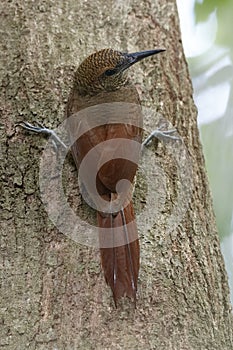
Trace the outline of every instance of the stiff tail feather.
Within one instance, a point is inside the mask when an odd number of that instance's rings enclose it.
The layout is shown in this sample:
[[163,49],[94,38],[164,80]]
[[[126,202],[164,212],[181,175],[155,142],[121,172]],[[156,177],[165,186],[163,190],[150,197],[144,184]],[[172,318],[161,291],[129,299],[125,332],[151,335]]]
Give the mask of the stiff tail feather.
[[137,284],[139,269],[139,243],[136,223],[134,215],[132,202],[131,201],[127,207],[114,214],[105,214],[98,212],[97,216],[98,218],[100,249],[102,266],[107,284],[111,287],[115,304],[117,307],[117,301],[122,297],[126,296],[134,300],[136,306],[136,300]]

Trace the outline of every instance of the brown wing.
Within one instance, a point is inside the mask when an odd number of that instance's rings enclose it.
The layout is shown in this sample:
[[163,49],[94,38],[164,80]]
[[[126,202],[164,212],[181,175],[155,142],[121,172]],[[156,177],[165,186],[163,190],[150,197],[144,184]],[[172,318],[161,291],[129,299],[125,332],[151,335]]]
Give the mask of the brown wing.
[[[127,124],[114,124],[105,126],[106,135],[107,147],[103,148],[99,161],[100,168],[98,175],[97,183],[100,191],[104,194],[104,190],[108,192],[116,192],[116,185],[120,180],[125,179],[132,183],[136,172],[140,154],[142,132],[140,128]],[[103,187],[100,187],[102,183]]]
[[[122,179],[128,179],[132,184],[137,168],[137,164],[139,157],[140,149],[140,145],[142,138],[142,116],[137,91],[133,86],[122,91],[111,92],[89,98],[76,95],[73,90],[67,109],[67,116],[72,116],[69,126],[70,133],[75,133],[74,139],[76,140],[71,147],[72,154],[78,168],[82,161],[89,151],[93,151],[92,152],[98,173],[96,180],[97,189],[100,194],[104,194],[116,192],[116,184]],[[88,190],[88,184],[91,180],[93,176],[93,171],[87,171],[83,179],[84,185]],[[132,141],[136,142],[122,142],[122,139]],[[124,158],[125,153],[129,159]],[[133,158],[133,161],[128,160]]]

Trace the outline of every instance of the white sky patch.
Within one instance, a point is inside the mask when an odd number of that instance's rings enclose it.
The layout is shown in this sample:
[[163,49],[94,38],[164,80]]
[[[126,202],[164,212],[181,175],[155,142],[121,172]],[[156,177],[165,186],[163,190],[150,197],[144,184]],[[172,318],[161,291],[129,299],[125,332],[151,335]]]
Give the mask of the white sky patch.
[[[214,58],[214,51],[219,59],[214,61],[216,62],[203,74],[198,76],[193,79],[194,89],[194,98],[196,103],[198,107],[199,114],[198,121],[199,124],[205,124],[217,119],[223,116],[226,110],[230,93],[231,87],[231,81],[226,77],[228,76],[222,74],[222,79],[218,78],[218,83],[214,84],[208,83],[208,79],[213,79],[214,76],[218,74],[219,71],[227,67],[228,69],[229,75],[232,75],[232,63],[230,58],[226,50],[221,49],[212,47],[211,54],[212,58]],[[208,61],[208,55],[207,58]]]
[[206,124],[211,122],[223,116],[226,109],[229,97],[230,91],[230,82],[225,82],[213,87],[208,88],[200,94],[195,94],[195,101],[198,107],[199,114],[198,120],[198,124]]
[[194,0],[177,0],[177,5],[179,13],[183,44],[184,46],[185,53],[187,57],[193,57],[201,54],[209,49],[213,44],[215,40],[217,29],[217,19],[215,11],[209,16],[207,21],[197,24],[195,23],[194,12]]

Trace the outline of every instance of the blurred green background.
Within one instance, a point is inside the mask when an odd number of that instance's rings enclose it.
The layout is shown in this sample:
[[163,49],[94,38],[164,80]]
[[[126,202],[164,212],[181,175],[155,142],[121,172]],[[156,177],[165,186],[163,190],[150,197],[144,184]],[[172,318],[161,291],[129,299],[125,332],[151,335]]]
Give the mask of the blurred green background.
[[232,32],[233,12],[233,0],[177,0],[180,19],[183,43],[193,83],[195,102],[198,108],[198,121],[210,185],[214,203],[214,207],[221,244],[222,252],[224,257],[229,278],[229,282],[231,290],[231,301],[233,305],[233,80],[233,67],[232,63],[233,53],[233,36]]

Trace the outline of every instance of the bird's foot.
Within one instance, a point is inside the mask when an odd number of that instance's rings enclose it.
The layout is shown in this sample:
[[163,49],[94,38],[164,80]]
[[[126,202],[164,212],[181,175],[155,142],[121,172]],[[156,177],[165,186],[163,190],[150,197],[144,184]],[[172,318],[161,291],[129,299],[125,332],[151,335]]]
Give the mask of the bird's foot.
[[177,141],[175,140],[180,140],[180,138],[174,134],[177,133],[177,129],[165,130],[156,129],[143,141],[142,145],[142,149],[150,144],[152,140],[154,137],[160,140],[161,141],[165,141],[172,140]]
[[58,146],[62,146],[63,148],[67,149],[67,147],[65,144],[59,137],[54,130],[44,127],[41,123],[37,122],[37,125],[33,125],[28,122],[22,121],[18,123],[17,122],[16,126],[19,126],[29,131],[47,136],[51,137],[55,149],[57,149]]

